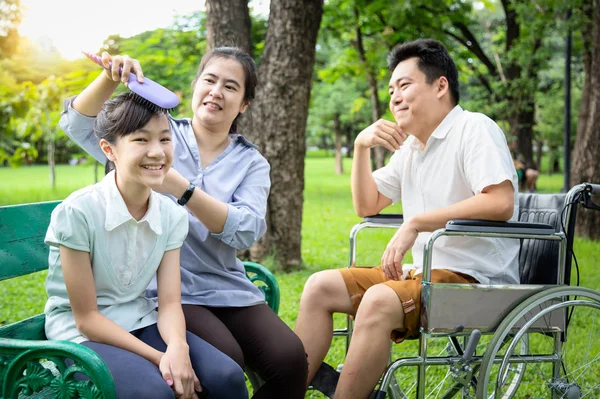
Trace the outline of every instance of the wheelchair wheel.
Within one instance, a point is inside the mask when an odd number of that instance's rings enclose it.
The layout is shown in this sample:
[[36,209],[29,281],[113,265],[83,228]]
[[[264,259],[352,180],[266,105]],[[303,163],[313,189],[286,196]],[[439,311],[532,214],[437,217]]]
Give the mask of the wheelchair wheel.
[[[600,333],[600,294],[592,290],[578,287],[559,286],[545,290],[533,295],[510,312],[497,329],[482,360],[477,391],[477,398],[489,397],[493,394],[496,399],[525,398],[566,398],[570,399],[600,397],[600,342],[597,338]],[[507,370],[518,365],[525,365],[516,386],[514,378],[505,378]],[[508,337],[513,339],[506,349],[501,350]],[[523,342],[527,342],[528,350],[523,354]]]
[[[477,397],[476,393],[479,377],[480,362],[475,358],[461,366],[457,362],[461,357],[456,351],[450,341],[440,338],[428,340],[428,346],[429,360],[433,360],[436,365],[426,365],[426,377],[424,399],[448,399],[452,398],[473,399]],[[386,399],[419,399],[416,377],[417,370],[413,361],[412,365],[404,365],[389,371],[383,380],[389,380],[380,387],[386,391]],[[510,398],[518,386],[524,372],[526,365],[522,363],[514,365],[506,370],[504,376],[505,381],[510,381],[510,389],[497,399]],[[476,353],[483,354],[492,337],[491,335],[483,335],[477,346]],[[528,350],[527,339],[523,339],[515,350],[518,354],[526,354]],[[512,337],[508,335],[500,349],[501,352],[507,348],[512,341]],[[492,391],[485,399],[496,399],[495,395]],[[444,359],[439,361],[435,359]]]

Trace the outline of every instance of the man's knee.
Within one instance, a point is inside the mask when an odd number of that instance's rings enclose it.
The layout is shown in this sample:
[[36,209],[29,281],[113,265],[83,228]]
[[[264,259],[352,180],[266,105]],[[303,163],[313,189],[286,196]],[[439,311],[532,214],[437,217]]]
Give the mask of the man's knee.
[[310,306],[315,306],[331,308],[334,303],[341,302],[350,302],[349,295],[343,279],[339,270],[327,270],[315,273],[309,277],[304,287],[302,298],[303,302],[310,302]]
[[394,290],[385,284],[378,284],[369,288],[366,292],[360,304],[356,320],[357,329],[360,325],[367,326],[388,326],[392,329],[402,327],[402,323],[404,319],[404,313],[402,309],[402,304],[398,296]]

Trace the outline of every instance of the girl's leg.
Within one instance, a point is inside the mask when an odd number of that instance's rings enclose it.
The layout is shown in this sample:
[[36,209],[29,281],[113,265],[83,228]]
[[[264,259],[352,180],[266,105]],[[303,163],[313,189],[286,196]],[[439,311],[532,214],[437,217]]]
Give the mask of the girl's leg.
[[186,327],[188,331],[199,337],[230,357],[241,367],[244,368],[244,358],[242,350],[236,340],[223,322],[214,315],[212,311],[202,306],[196,305],[189,305],[182,305],[186,321]]
[[120,348],[90,341],[86,341],[81,344],[91,349],[99,355],[103,360],[111,373],[114,380],[117,395],[117,399],[147,398],[174,399],[174,394],[171,388],[164,380],[158,368],[153,363],[138,355]]
[[[230,357],[221,352],[205,341],[191,333],[187,332],[187,341],[189,346],[190,358],[195,372],[204,390],[208,393],[208,397],[212,399],[241,399],[248,398],[248,394],[243,371]],[[161,337],[156,324],[145,328],[137,335],[139,339],[158,350],[164,352],[166,349],[166,345]]]
[[306,354],[300,340],[288,326],[265,304],[255,305],[255,306],[239,308],[210,308],[223,322],[241,346],[247,365],[258,373],[266,383],[254,394],[253,399],[279,398],[294,399],[301,399],[305,397],[308,368]]

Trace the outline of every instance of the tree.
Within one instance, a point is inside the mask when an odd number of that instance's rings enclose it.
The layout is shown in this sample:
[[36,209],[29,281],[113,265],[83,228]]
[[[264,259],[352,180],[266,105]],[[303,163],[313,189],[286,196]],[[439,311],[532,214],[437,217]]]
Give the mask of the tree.
[[[581,8],[584,20],[580,27],[584,42],[584,61],[585,77],[579,116],[579,120],[575,145],[573,153],[573,164],[571,180],[571,186],[583,182],[600,183],[600,56],[600,0],[586,1]],[[596,239],[600,239],[600,212],[594,211],[581,211],[578,216],[577,230],[579,234]]]
[[[271,191],[268,202],[267,221],[267,233],[253,249],[252,254],[257,259],[269,253],[273,254],[279,266],[287,272],[301,267],[301,232],[304,178],[305,134],[317,36],[322,15],[323,0],[273,0],[270,4],[270,12],[264,50],[258,69],[259,83],[255,100],[247,112],[240,130],[259,146],[263,154],[271,165]],[[212,10],[207,16],[208,37],[215,37],[214,46],[231,45],[230,39],[210,30],[220,26],[215,20],[228,17],[219,14],[225,8],[213,6],[218,2],[209,0],[206,5]],[[237,27],[232,37],[238,38],[250,35],[244,24],[234,24],[228,28]],[[237,6],[241,12],[248,12],[247,3],[240,1],[225,2]],[[228,40],[224,44],[216,40]]]
[[207,33],[208,47],[213,48],[219,46],[236,46],[252,55],[251,30],[251,23],[248,5],[248,0],[206,0]]
[[16,52],[18,46],[19,38],[17,29],[21,19],[21,11],[20,0],[4,0],[0,2],[0,59],[10,57]]

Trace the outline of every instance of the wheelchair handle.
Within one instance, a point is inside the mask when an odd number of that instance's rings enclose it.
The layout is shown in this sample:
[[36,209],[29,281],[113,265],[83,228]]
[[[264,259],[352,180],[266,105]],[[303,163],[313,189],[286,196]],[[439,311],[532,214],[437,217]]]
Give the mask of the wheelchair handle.
[[590,192],[595,195],[600,195],[600,184],[583,183],[586,185],[586,189]]

